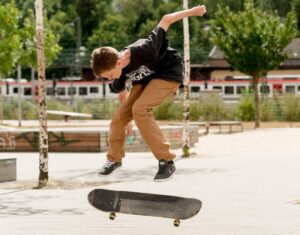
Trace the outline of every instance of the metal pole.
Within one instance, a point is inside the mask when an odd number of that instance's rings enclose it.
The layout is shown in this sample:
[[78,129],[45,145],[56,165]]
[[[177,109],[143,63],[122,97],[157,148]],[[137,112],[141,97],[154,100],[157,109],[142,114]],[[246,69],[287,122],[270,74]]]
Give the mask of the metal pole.
[[260,3],[260,10],[263,11],[264,9],[264,0],[260,0],[259,5]]
[[76,50],[77,58],[76,58],[78,65],[78,67],[77,67],[80,78],[81,78],[82,74],[82,59],[80,54],[81,50],[82,39],[81,38],[81,18],[79,15],[76,19],[77,26],[76,39]]
[[48,140],[47,125],[46,102],[45,66],[44,44],[43,27],[43,0],[36,0],[35,4],[36,10],[36,29],[37,47],[38,69],[38,75],[39,97],[39,124],[40,129],[39,134],[39,171],[40,169],[39,176],[39,183],[38,187],[43,187],[47,185],[48,179]]
[[32,100],[34,103],[35,99],[35,71],[32,67],[31,69],[31,77],[32,91]]
[[[184,124],[183,133],[183,156],[187,158],[190,154],[190,146],[189,125],[189,103],[190,105],[189,98],[189,93],[190,71],[190,55],[189,34],[189,28],[188,17],[187,17],[183,19],[184,41],[184,82],[183,113]],[[188,9],[188,0],[183,0],[183,9],[186,10]]]
[[22,113],[22,99],[21,95],[22,91],[21,80],[22,74],[21,65],[18,65],[17,68],[17,74],[18,90],[18,126],[21,127],[22,123],[21,125]]

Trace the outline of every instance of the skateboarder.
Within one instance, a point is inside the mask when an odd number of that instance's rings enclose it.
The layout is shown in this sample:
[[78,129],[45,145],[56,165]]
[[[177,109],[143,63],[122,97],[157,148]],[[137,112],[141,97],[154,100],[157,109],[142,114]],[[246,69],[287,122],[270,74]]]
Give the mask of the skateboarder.
[[170,152],[170,145],[166,141],[160,129],[153,116],[153,108],[159,105],[175,92],[183,81],[183,65],[181,57],[175,49],[168,47],[167,31],[170,25],[186,17],[195,16],[203,16],[206,12],[206,7],[203,5],[199,5],[190,9],[176,12],[163,16],[159,23],[150,34],[147,39],[141,39],[130,45],[124,48],[119,52],[115,49],[111,47],[102,47],[94,49],[91,58],[91,64],[94,74],[98,77],[103,77],[111,81],[110,88],[113,92],[120,93],[122,97],[126,91],[125,81],[129,79],[132,81],[132,88],[114,115],[110,124],[109,140],[109,145],[107,155],[107,161],[97,174],[102,175],[108,175],[118,168],[122,166],[122,159],[125,155],[124,145],[125,141],[125,133],[126,127],[131,120],[134,120],[143,138],[156,158],[159,162],[159,166],[158,171],[154,178],[155,181],[165,181],[171,177],[176,170],[173,160],[176,156]]

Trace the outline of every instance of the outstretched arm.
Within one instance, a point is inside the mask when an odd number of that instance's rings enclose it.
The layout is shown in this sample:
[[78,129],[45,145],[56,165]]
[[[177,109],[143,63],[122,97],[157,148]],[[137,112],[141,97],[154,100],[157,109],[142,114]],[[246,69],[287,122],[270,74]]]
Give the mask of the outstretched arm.
[[195,16],[202,16],[206,13],[206,9],[205,5],[199,5],[190,9],[185,10],[172,13],[165,15],[162,18],[158,25],[160,27],[167,31],[170,25],[186,17]]
[[[122,103],[124,102],[128,94],[127,90],[125,88],[125,90],[119,93],[119,102]],[[128,135],[132,135],[132,122],[129,122],[126,127],[126,134]]]

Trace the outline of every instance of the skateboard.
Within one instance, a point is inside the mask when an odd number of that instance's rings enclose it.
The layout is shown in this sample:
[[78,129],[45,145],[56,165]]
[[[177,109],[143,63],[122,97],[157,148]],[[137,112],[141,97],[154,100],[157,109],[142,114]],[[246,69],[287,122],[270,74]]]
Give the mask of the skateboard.
[[194,216],[200,211],[202,204],[200,200],[192,198],[187,198],[165,195],[154,194],[134,192],[124,191],[118,191],[102,189],[93,189],[88,195],[88,200],[91,205],[96,208],[102,211],[109,213],[109,218],[113,221],[116,217],[116,213],[120,213],[136,215],[150,216],[168,218],[174,219],[173,225],[177,228],[180,224],[180,220],[186,219],[190,218]]

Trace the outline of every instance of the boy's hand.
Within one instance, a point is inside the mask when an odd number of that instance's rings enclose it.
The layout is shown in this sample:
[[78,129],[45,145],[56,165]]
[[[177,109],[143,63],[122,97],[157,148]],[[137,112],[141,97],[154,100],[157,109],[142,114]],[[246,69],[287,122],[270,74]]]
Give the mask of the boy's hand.
[[185,10],[172,13],[163,16],[163,17],[159,23],[158,26],[162,28],[166,31],[167,31],[170,25],[186,17],[195,16],[203,16],[206,12],[206,6],[204,5],[198,5],[198,6]]
[[206,12],[206,6],[204,5],[199,5],[197,6],[192,8],[193,11],[195,16],[203,16]]
[[129,122],[126,127],[126,135],[129,136],[133,134],[132,125],[132,124],[133,123]]

